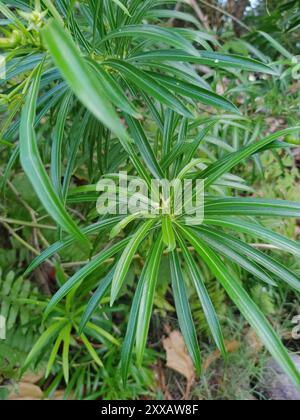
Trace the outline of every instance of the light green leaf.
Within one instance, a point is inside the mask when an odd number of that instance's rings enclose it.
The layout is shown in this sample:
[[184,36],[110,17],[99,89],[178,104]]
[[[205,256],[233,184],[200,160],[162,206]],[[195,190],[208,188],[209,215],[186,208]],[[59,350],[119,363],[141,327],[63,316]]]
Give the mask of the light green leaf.
[[167,252],[171,252],[175,250],[176,248],[176,240],[171,218],[169,215],[167,215],[162,217],[162,229],[163,241],[164,243],[167,247]]
[[182,272],[179,258],[177,252],[175,251],[169,255],[172,281],[172,286],[177,314],[180,327],[182,333],[189,353],[192,359],[198,374],[201,374],[201,356],[194,324],[189,304],[187,297],[187,293]]
[[44,166],[39,153],[36,136],[34,128],[36,107],[42,69],[42,65],[40,65],[38,73],[33,82],[32,88],[27,97],[22,113],[20,129],[20,158],[22,166],[30,181],[35,191],[46,210],[51,216],[61,227],[65,231],[75,236],[86,243],[86,238],[66,211],[59,197],[55,192]]
[[222,332],[221,328],[216,312],[209,295],[199,269],[196,264],[189,251],[183,239],[178,235],[177,238],[181,249],[186,263],[187,270],[191,279],[196,290],[204,312],[205,316],[214,339],[217,346],[220,351],[225,358],[227,353]]
[[203,65],[215,68],[235,68],[253,72],[260,72],[274,75],[278,75],[272,68],[256,60],[246,57],[235,55],[228,55],[207,51],[201,51],[193,55],[183,50],[178,50],[174,49],[172,50],[160,50],[142,53],[130,58],[130,61],[139,62],[143,61],[146,62],[157,62],[164,61],[173,62],[171,61],[180,62],[186,62]]
[[85,61],[70,36],[58,22],[51,20],[42,31],[43,39],[56,65],[74,93],[79,99],[89,110],[95,117],[116,134],[123,143],[127,144],[130,140],[118,116],[112,107],[95,74],[91,71],[89,66]]
[[208,266],[212,272],[220,282],[232,300],[250,324],[255,330],[270,353],[300,390],[300,373],[289,356],[287,351],[277,335],[261,311],[251,299],[245,290],[235,278],[230,275],[226,267],[219,257],[198,237],[185,228],[181,228],[182,233],[195,249],[201,258]]
[[151,220],[143,223],[137,231],[132,237],[129,242],[120,259],[116,267],[112,284],[111,295],[111,307],[116,299],[122,287],[127,274],[131,264],[134,256],[139,246],[153,226],[155,221]]
[[47,307],[45,313],[45,318],[53,309],[69,292],[80,284],[85,278],[91,274],[106,261],[111,258],[120,251],[127,245],[131,238],[130,237],[123,240],[112,246],[108,249],[103,251],[77,272],[64,284],[52,298]]
[[136,345],[137,361],[139,367],[141,367],[146,346],[149,328],[152,312],[155,293],[159,271],[163,248],[162,243],[162,237],[160,234],[150,250],[145,268],[142,275],[145,278],[143,286],[142,296],[140,301],[138,318],[137,323]]

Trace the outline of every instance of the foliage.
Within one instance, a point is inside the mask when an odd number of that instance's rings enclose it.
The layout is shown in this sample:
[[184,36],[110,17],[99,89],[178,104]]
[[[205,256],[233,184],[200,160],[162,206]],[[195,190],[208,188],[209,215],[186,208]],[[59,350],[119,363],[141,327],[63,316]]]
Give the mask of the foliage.
[[[110,301],[113,312],[117,312],[116,301],[127,294],[128,274],[137,258],[141,261],[135,282],[128,324],[120,357],[123,383],[134,369],[131,364],[134,350],[138,368],[143,363],[162,259],[167,258],[170,285],[180,327],[197,372],[201,374],[201,353],[189,298],[196,294],[217,347],[225,357],[226,353],[222,330],[215,308],[219,301],[211,298],[203,272],[208,270],[257,333],[269,351],[295,383],[300,387],[300,376],[280,339],[265,316],[274,312],[272,299],[259,302],[257,296],[264,284],[274,288],[282,285],[299,293],[299,276],[280,261],[286,253],[299,257],[300,244],[273,230],[267,219],[294,219],[300,217],[300,206],[293,193],[285,202],[272,194],[256,197],[245,179],[245,166],[251,158],[261,177],[264,165],[257,155],[276,155],[297,145],[299,128],[295,126],[299,96],[297,89],[289,99],[277,104],[275,98],[284,96],[286,86],[291,83],[293,59],[292,53],[263,31],[247,35],[239,42],[224,38],[225,42],[198,26],[196,30],[187,16],[186,25],[180,28],[167,25],[176,2],[158,0],[106,1],[57,2],[36,2],[34,11],[30,2],[16,1],[10,8],[0,2],[3,37],[0,44],[7,59],[7,76],[0,84],[4,125],[0,133],[1,147],[9,157],[2,181],[3,189],[19,162],[50,221],[47,227],[58,234],[50,246],[32,262],[26,272],[26,277],[42,263],[75,245],[90,258],[66,278],[60,263],[56,263],[59,290],[52,297],[45,311],[45,330],[28,356],[24,368],[34,361],[45,347],[52,345],[47,374],[57,371],[54,361],[62,344],[62,364],[65,381],[71,383],[69,361],[81,360],[84,345],[88,362],[93,369],[91,381],[97,381],[97,365],[103,369],[101,355],[118,343],[111,332],[115,325],[111,318],[101,326],[103,318],[97,315],[100,303]],[[154,204],[160,211],[152,218],[142,211],[132,216],[100,217],[95,210],[98,195],[95,184],[102,177],[118,178],[118,170],[127,171],[132,179],[141,179],[148,187],[153,179],[205,180],[205,221],[192,226],[185,210],[179,216],[170,196],[157,196]],[[283,126],[271,131],[262,117],[253,124],[250,120],[258,110],[268,115],[284,114]],[[278,258],[252,246],[254,242],[276,246]],[[242,281],[245,271],[260,282],[250,290]],[[85,380],[80,372],[75,380],[80,388]],[[31,227],[43,229],[36,220]],[[101,343],[100,350],[95,349],[95,341]],[[197,193],[193,188],[191,202]],[[284,58],[276,61],[279,52]],[[94,292],[87,304],[87,295]]]

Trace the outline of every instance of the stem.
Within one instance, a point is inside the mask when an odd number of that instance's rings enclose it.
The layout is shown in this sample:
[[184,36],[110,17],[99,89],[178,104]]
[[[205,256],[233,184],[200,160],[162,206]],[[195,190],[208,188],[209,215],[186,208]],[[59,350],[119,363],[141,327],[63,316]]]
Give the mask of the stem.
[[40,254],[37,250],[30,245],[18,235],[15,232],[8,224],[0,220],[0,222],[13,237],[26,248],[30,251],[37,256],[41,255]]
[[208,7],[209,7],[219,12],[220,13],[225,15],[229,17],[245,29],[250,32],[251,32],[251,28],[249,27],[240,20],[228,12],[223,9],[219,7],[208,3],[204,0],[198,0],[202,3]]
[[210,28],[207,17],[205,16],[200,7],[197,3],[196,0],[188,0],[189,3],[191,7],[192,7],[200,21],[201,21],[205,29],[209,31],[210,29]]
[[0,222],[4,222],[9,224],[13,224],[22,226],[26,226],[35,228],[40,229],[55,230],[56,232],[57,228],[53,226],[40,224],[32,222],[25,221],[8,218],[0,217]]

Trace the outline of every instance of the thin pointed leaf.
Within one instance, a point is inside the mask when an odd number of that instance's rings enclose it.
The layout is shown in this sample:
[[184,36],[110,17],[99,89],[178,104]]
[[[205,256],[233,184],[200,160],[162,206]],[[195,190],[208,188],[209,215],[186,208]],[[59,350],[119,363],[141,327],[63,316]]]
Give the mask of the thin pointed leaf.
[[108,60],[103,63],[104,65],[116,70],[127,79],[131,80],[138,88],[144,91],[148,94],[152,96],[160,102],[166,105],[178,113],[189,118],[194,118],[193,114],[188,110],[182,102],[165,87],[154,78],[150,76],[145,72],[137,68],[131,64],[127,62],[121,60],[111,59],[113,60]]
[[277,247],[296,256],[300,256],[300,244],[285,237],[281,235],[271,231],[265,228],[258,224],[247,222],[241,219],[221,218],[209,218],[205,219],[205,223],[209,225],[219,226],[240,232],[251,235],[250,236],[262,239],[265,242],[272,244]]
[[90,111],[98,119],[120,138],[125,144],[130,141],[125,129],[102,89],[95,74],[89,70],[89,65],[85,62],[76,46],[70,36],[57,21],[51,20],[42,31],[43,39],[56,65],[74,93],[79,99]]
[[85,236],[81,232],[75,223],[66,211],[60,199],[55,192],[44,166],[39,153],[36,136],[34,128],[36,105],[40,82],[42,66],[40,66],[39,71],[33,82],[32,88],[30,94],[29,93],[22,113],[20,129],[20,158],[22,166],[30,181],[35,191],[46,210],[51,216],[60,226],[65,231],[75,236],[82,241],[86,242]]
[[178,94],[202,103],[206,105],[214,106],[231,112],[240,114],[239,110],[232,102],[221,96],[211,91],[190,83],[180,80],[174,78],[174,77],[163,75],[156,73],[149,72],[147,73],[157,80],[167,88],[174,92]]
[[101,360],[96,351],[92,345],[89,341],[87,337],[83,334],[80,337],[88,352],[94,361],[98,366],[102,368],[104,366]]
[[144,276],[145,280],[143,286],[143,290],[141,299],[137,324],[136,344],[137,362],[140,368],[142,365],[143,359],[146,346],[149,328],[152,312],[155,293],[159,271],[163,248],[162,243],[162,236],[160,235],[155,242],[149,253],[148,258],[147,265],[142,276]]
[[109,288],[112,282],[115,270],[115,268],[113,268],[104,279],[102,279],[97,290],[94,292],[93,296],[88,303],[82,316],[79,327],[79,333],[80,335],[83,331],[86,325],[87,324],[98,307],[102,299],[105,295]]
[[185,51],[173,49],[174,50],[160,50],[142,53],[130,58],[130,61],[136,61],[155,62],[164,61],[173,62],[171,61],[180,62],[188,62],[190,63],[204,65],[215,68],[235,68],[253,72],[260,72],[274,75],[278,75],[272,68],[256,60],[246,57],[235,55],[229,55],[206,51],[201,51],[193,55]]
[[237,197],[235,198],[217,198],[206,203],[205,208],[205,212],[207,216],[221,215],[219,216],[228,215],[239,215],[256,216],[279,217],[285,217],[300,218],[300,205],[299,203],[280,200],[272,200],[249,198],[243,198]]
[[172,252],[170,255],[170,265],[172,281],[172,286],[177,314],[180,327],[182,333],[189,353],[192,359],[198,374],[201,374],[201,356],[194,324],[189,304],[187,297],[187,293],[181,268],[179,258],[177,252]]
[[123,249],[127,245],[131,238],[129,237],[112,246],[108,249],[103,251],[81,269],[62,286],[58,291],[52,298],[47,307],[45,313],[45,318],[54,308],[67,294],[81,283],[85,278],[91,274],[106,261],[111,258]]
[[214,183],[218,179],[223,175],[228,172],[234,167],[243,161],[259,151],[266,146],[270,144],[280,137],[284,137],[285,136],[299,131],[300,127],[296,127],[283,130],[269,136],[257,142],[245,147],[237,152],[230,154],[219,160],[215,163],[211,165],[205,170],[199,174],[199,178],[206,179],[205,184],[206,188]]
[[221,233],[211,227],[208,229],[202,226],[196,230],[203,231],[204,229],[207,234],[212,235],[217,238],[229,247],[231,248],[245,257],[256,262],[275,275],[281,280],[300,293],[300,279],[297,275],[280,263],[273,258],[249,245],[244,243],[238,239],[227,234],[223,232]]
[[201,258],[208,266],[212,272],[220,282],[232,300],[250,324],[255,330],[270,353],[296,385],[300,389],[300,373],[289,356],[287,351],[274,330],[260,310],[249,296],[245,290],[235,278],[229,274],[226,267],[218,256],[198,237],[193,234],[187,228],[181,228],[182,233],[195,249]]
[[114,303],[122,287],[127,274],[135,254],[142,241],[143,241],[147,234],[154,225],[155,221],[151,220],[145,222],[132,237],[129,242],[120,259],[116,267],[112,284],[111,295],[111,306]]
[[65,320],[61,320],[52,324],[41,336],[35,344],[28,355],[26,359],[22,368],[22,372],[25,372],[26,370],[36,358],[39,354],[50,341],[53,337],[56,334],[63,328],[66,322]]
[[[68,238],[58,241],[53,244],[45,250],[38,256],[33,260],[25,272],[23,276],[27,276],[41,264],[53,256],[77,241],[77,237],[73,236],[69,236]],[[108,230],[114,226],[114,225],[120,221],[121,217],[117,217],[102,221],[82,229],[82,234],[87,235],[95,233],[100,233],[104,230]]]
[[188,272],[196,290],[204,312],[207,322],[217,346],[223,356],[226,357],[227,353],[221,328],[216,312],[207,290],[200,271],[192,257],[190,252],[182,239],[178,234],[177,238],[185,260],[187,265]]
[[174,229],[173,229],[171,217],[167,215],[162,218],[162,229],[163,241],[164,243],[167,247],[167,252],[171,252],[175,250],[176,248],[176,239]]

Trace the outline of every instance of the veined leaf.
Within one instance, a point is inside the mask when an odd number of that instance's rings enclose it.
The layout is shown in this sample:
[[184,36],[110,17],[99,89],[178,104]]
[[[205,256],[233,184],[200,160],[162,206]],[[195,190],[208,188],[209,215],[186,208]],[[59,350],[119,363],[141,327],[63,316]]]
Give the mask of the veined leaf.
[[35,359],[36,357],[50,341],[53,337],[56,334],[63,328],[66,323],[66,320],[61,320],[52,324],[40,337],[28,355],[26,359],[22,368],[22,372],[25,372],[26,370],[31,364]]
[[219,257],[201,239],[193,234],[185,228],[181,228],[182,233],[195,249],[201,258],[208,266],[212,272],[220,282],[232,300],[250,324],[255,330],[270,353],[296,385],[300,388],[300,373],[289,356],[287,351],[277,335],[261,311],[251,299],[245,290],[235,278],[230,275],[226,267]]
[[136,120],[129,116],[125,118],[129,126],[129,130],[142,157],[143,157],[144,161],[152,175],[158,179],[164,178],[164,174],[160,166],[144,131],[140,123]]
[[64,284],[52,298],[47,307],[45,313],[45,318],[54,308],[68,293],[82,282],[85,278],[91,274],[106,261],[115,255],[123,249],[127,245],[131,238],[129,237],[112,246],[108,249],[101,252],[98,256],[93,259],[80,270]]
[[108,60],[103,63],[106,66],[108,66],[116,70],[121,74],[127,79],[131,80],[136,86],[144,91],[148,94],[152,96],[160,102],[168,106],[180,114],[189,118],[194,118],[193,114],[186,108],[182,102],[165,87],[154,78],[150,76],[145,72],[137,68],[131,64],[127,62],[120,60],[113,59],[115,60]]
[[153,62],[166,61],[187,62],[196,64],[205,65],[216,68],[235,68],[249,71],[260,72],[274,75],[278,75],[272,68],[256,60],[246,57],[235,55],[228,55],[207,51],[201,51],[194,55],[190,54],[183,50],[178,50],[174,49],[172,50],[160,50],[142,53],[130,58],[130,61],[139,62],[137,61]]
[[42,31],[44,41],[56,65],[74,93],[84,105],[88,108],[90,112],[114,133],[118,136],[125,146],[130,140],[118,116],[112,107],[95,74],[90,70],[88,65],[81,56],[80,52],[69,35],[58,22],[51,20]]
[[137,323],[140,304],[142,298],[143,288],[146,280],[145,276],[141,275],[136,289],[134,295],[131,308],[125,337],[124,342],[122,347],[121,358],[121,367],[123,384],[126,385],[129,369],[130,364],[132,357],[132,353],[136,335],[137,329]]
[[172,91],[176,93],[195,100],[207,105],[218,107],[228,111],[241,114],[236,106],[231,102],[223,97],[211,91],[190,83],[176,79],[174,77],[158,74],[159,73],[148,72],[148,74],[157,80],[166,87]]
[[36,105],[42,69],[42,65],[40,65],[38,73],[34,80],[30,94],[29,93],[22,113],[20,129],[20,158],[22,166],[30,181],[35,191],[46,210],[50,215],[60,226],[65,231],[75,236],[86,243],[86,238],[66,211],[59,197],[55,192],[44,166],[39,153],[35,131],[34,129]]
[[196,290],[204,312],[205,316],[214,339],[217,346],[221,353],[225,358],[227,353],[222,332],[220,324],[218,318],[202,277],[200,271],[191,255],[191,254],[180,235],[176,235],[185,260],[187,265],[187,269],[189,273],[191,279]]
[[196,49],[186,39],[170,28],[166,28],[148,24],[146,25],[128,25],[111,32],[103,39],[102,39],[101,43],[104,43],[110,39],[132,37],[144,38],[146,37],[148,41],[153,40],[161,43],[162,42],[175,47],[179,48],[183,48],[192,54],[196,53]]
[[120,108],[124,112],[137,118],[141,118],[141,116],[126,96],[122,89],[113,76],[104,70],[101,65],[92,60],[88,60],[89,64],[96,73],[108,98],[113,102],[115,106]]
[[279,217],[289,217],[300,218],[300,205],[299,203],[280,200],[270,200],[250,198],[239,198],[225,198],[210,200],[206,203],[205,208],[206,215],[210,216],[217,215],[239,215],[256,216]]
[[262,252],[232,236],[228,235],[224,232],[221,233],[217,230],[211,227],[207,228],[203,226],[196,229],[209,235],[212,236],[223,242],[224,244],[239,253],[244,257],[246,257],[262,266],[270,272],[274,274],[282,281],[286,283],[291,287],[300,292],[300,278],[290,270],[270,256]]
[[217,251],[228,259],[244,269],[256,277],[269,285],[277,287],[277,285],[267,273],[258,266],[258,265],[239,253],[235,251],[230,247],[226,246],[222,240],[222,235],[215,235],[209,230],[203,226],[198,227],[196,229],[201,238],[207,242],[210,247]]
[[56,125],[54,129],[52,145],[51,160],[51,176],[54,188],[58,196],[62,198],[61,181],[62,173],[61,169],[62,153],[62,146],[65,126],[70,104],[72,95],[69,91],[65,96],[63,100],[59,111],[57,120]]
[[142,225],[132,237],[129,242],[120,259],[116,267],[112,284],[111,297],[111,306],[114,303],[122,287],[127,274],[131,264],[134,256],[139,246],[147,234],[153,226],[155,222],[154,220],[150,220],[143,223]]
[[88,303],[82,316],[81,321],[79,327],[79,333],[80,335],[83,331],[86,325],[89,321],[93,314],[96,310],[98,306],[105,294],[108,290],[112,282],[115,270],[115,268],[113,268],[104,279],[102,279],[97,290],[94,293],[92,297]]
[[219,160],[215,163],[211,165],[205,170],[199,174],[199,178],[206,179],[205,184],[206,188],[215,182],[219,178],[241,162],[259,151],[263,148],[269,145],[277,139],[283,136],[294,133],[300,130],[300,126],[283,130],[271,135],[266,137],[258,142],[251,144],[234,153],[232,153]]
[[162,229],[163,241],[164,243],[167,247],[167,252],[171,252],[175,250],[176,248],[176,240],[171,218],[169,215],[166,215],[162,217]]
[[138,366],[142,366],[143,358],[147,340],[150,322],[151,318],[156,287],[159,271],[163,247],[161,234],[157,239],[150,250],[146,264],[142,274],[145,279],[143,283],[143,289],[139,307],[139,312],[137,324],[136,344],[137,360]]
[[[23,276],[27,276],[29,274],[45,261],[77,241],[77,237],[73,236],[69,236],[68,238],[58,241],[53,244],[34,259],[25,272]],[[82,229],[82,234],[87,235],[95,233],[99,233],[106,229],[108,230],[120,221],[122,217],[117,217],[102,221],[101,221],[92,225]]]
[[241,219],[220,217],[215,219],[210,217],[205,219],[205,223],[209,225],[219,226],[230,229],[247,234],[255,238],[259,238],[281,249],[294,255],[300,256],[300,244],[285,237],[281,235],[271,231],[263,227],[259,224],[252,223],[245,221]]
[[197,373],[201,373],[201,356],[194,324],[187,296],[187,293],[182,272],[178,255],[176,251],[169,254],[172,282],[172,286],[177,314],[179,323],[187,348],[196,368]]

